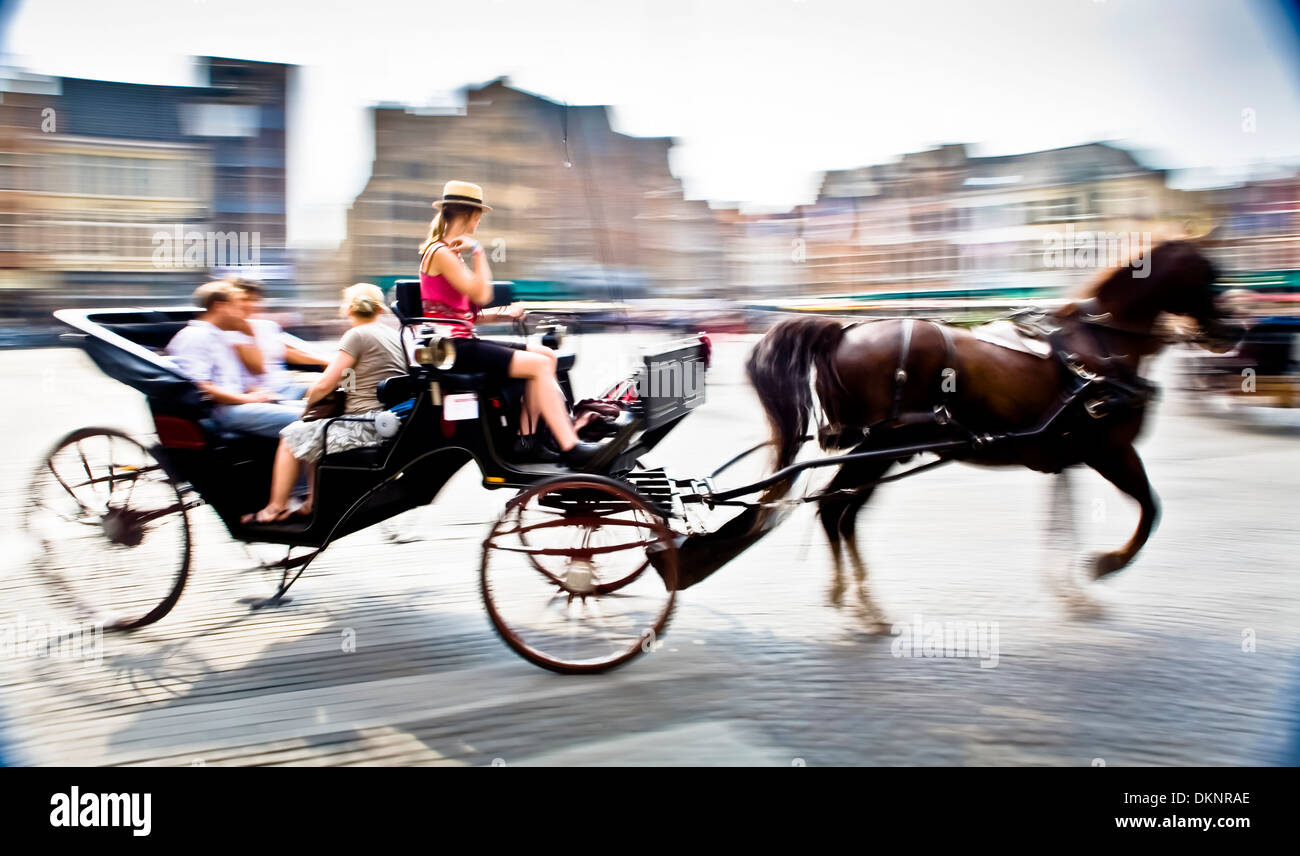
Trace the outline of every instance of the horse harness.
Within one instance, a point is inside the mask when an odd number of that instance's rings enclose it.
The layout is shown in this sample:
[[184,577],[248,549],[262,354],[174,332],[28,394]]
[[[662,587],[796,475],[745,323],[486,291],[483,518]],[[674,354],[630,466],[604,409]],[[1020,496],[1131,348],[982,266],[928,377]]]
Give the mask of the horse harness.
[[[1100,419],[1121,411],[1143,406],[1158,394],[1158,387],[1140,376],[1121,361],[1126,355],[1114,353],[1110,333],[1154,337],[1149,331],[1124,329],[1109,323],[1109,313],[1087,312],[1089,304],[1077,304],[1077,313],[1064,317],[1031,312],[1014,313],[1010,319],[1029,336],[1046,339],[1066,375],[1064,400],[1086,395],[1083,408],[1091,419]],[[948,427],[968,437],[976,447],[993,439],[964,427],[952,414],[951,401],[961,367],[951,329],[931,319],[921,319],[938,329],[945,345],[945,361],[940,383],[940,402],[928,411],[903,411],[903,397],[910,378],[908,367],[917,318],[905,318],[901,325],[897,366],[892,376],[893,384],[889,415],[862,428],[825,424],[818,429],[818,438],[825,449],[862,443],[875,432],[891,428],[929,424]],[[861,322],[846,325],[847,330]]]
[[[941,401],[931,412],[902,413],[902,397],[909,378],[907,368],[915,319],[906,317],[903,322],[900,340],[899,362],[893,376],[894,387],[889,418],[877,424],[887,425],[894,424],[900,425],[931,421],[943,425],[953,421],[948,402],[955,387],[957,371],[957,357],[955,345],[950,329],[937,321],[925,319],[939,331],[944,341],[946,355],[940,383]],[[951,378],[952,384],[946,383]]]
[[1148,339],[1156,338],[1156,334],[1149,331],[1122,327],[1113,323],[1109,312],[1088,312],[1097,308],[1093,299],[1074,306],[1074,312],[1063,317],[1056,317],[1057,326],[1039,327],[1052,347],[1052,354],[1062,365],[1071,381],[1071,395],[1090,385],[1096,386],[1101,394],[1085,401],[1085,409],[1091,418],[1098,419],[1123,409],[1143,406],[1158,394],[1158,386],[1137,374],[1136,370],[1122,361],[1129,355],[1116,353],[1112,337],[1116,333]]
[[[862,442],[873,432],[881,429],[922,424],[951,425],[965,431],[953,417],[950,408],[950,400],[955,389],[959,371],[956,347],[950,329],[942,323],[928,319],[921,319],[939,331],[945,346],[945,359],[940,384],[941,402],[931,410],[904,412],[902,408],[904,392],[909,380],[908,366],[916,318],[904,318],[902,322],[898,363],[892,376],[893,386],[889,415],[867,426],[850,428],[838,425],[823,425],[817,433],[823,447],[841,446],[849,442],[856,444]],[[845,332],[863,322],[854,322],[844,327]],[[837,375],[835,381],[842,390],[844,386]]]
[[[1093,314],[1075,319],[1097,349],[1087,348],[1082,354],[1067,347],[1066,324],[1050,324],[1044,312],[1022,312],[1013,314],[1010,319],[1029,335],[1047,340],[1068,378],[1058,401],[1058,410],[1049,425],[1061,421],[1074,401],[1094,391],[1084,402],[1084,411],[1096,421],[1124,409],[1144,406],[1159,389],[1123,364],[1106,347],[1106,331],[1110,329],[1130,334],[1152,336],[1147,332],[1108,327],[1106,315]],[[1003,440],[1003,435],[973,432],[953,417],[949,404],[959,370],[958,356],[950,328],[938,322],[924,318],[940,332],[945,344],[945,367],[940,377],[948,381],[947,371],[952,370],[951,384],[941,382],[941,402],[930,411],[903,412],[901,399],[909,377],[907,368],[916,318],[906,318],[901,329],[898,365],[893,375],[893,392],[889,416],[862,428],[823,424],[816,435],[823,448],[865,445],[874,431],[911,425],[930,424],[948,427],[965,436],[974,450]],[[753,507],[793,506],[855,496],[882,483],[897,480],[957,460],[953,455],[941,454],[937,459],[854,487],[831,488],[806,496],[737,504]],[[837,373],[833,380],[844,390]],[[844,326],[846,331],[863,321]]]

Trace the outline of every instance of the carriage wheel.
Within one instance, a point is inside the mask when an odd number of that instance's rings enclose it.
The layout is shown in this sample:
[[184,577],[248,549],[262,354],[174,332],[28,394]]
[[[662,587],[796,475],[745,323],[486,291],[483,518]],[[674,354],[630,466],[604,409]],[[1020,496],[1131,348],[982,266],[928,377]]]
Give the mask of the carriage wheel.
[[658,513],[625,484],[604,477],[583,475],[553,479],[521,492],[508,503],[485,542],[480,580],[486,609],[495,629],[514,651],[535,664],[559,672],[598,672],[617,666],[651,649],[672,614],[677,584],[677,552],[673,533]]
[[167,615],[179,598],[189,574],[191,535],[185,500],[179,489],[148,449],[127,435],[113,429],[87,428],[72,432],[57,443],[33,474],[23,525],[37,552],[31,565],[59,602],[73,609],[79,619],[102,623],[105,630],[127,630],[147,625]]

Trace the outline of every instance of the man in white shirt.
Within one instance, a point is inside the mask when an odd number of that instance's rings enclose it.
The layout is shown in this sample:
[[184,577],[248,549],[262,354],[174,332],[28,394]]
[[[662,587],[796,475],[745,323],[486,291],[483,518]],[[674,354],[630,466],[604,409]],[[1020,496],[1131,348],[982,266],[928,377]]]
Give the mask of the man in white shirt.
[[282,328],[273,320],[253,317],[261,312],[262,289],[256,282],[239,278],[227,279],[242,293],[243,325],[226,333],[244,367],[245,387],[264,389],[274,393],[282,400],[300,399],[305,395],[307,385],[293,382],[287,364],[327,366],[328,361],[293,346],[285,341]]
[[222,429],[270,437],[278,437],[280,430],[301,417],[303,408],[278,404],[279,396],[270,391],[249,388],[244,379],[244,367],[227,338],[227,332],[238,328],[243,323],[242,292],[226,282],[209,282],[195,291],[194,299],[204,312],[176,334],[165,349],[180,368],[214,403],[213,418]]

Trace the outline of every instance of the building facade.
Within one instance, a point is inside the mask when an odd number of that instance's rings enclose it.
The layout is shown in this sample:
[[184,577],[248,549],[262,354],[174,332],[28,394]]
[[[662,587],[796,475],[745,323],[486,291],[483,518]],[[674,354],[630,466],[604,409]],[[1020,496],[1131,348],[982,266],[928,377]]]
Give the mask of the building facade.
[[484,220],[481,235],[496,277],[541,286],[540,293],[601,297],[697,295],[720,288],[722,267],[715,220],[706,203],[687,201],[667,162],[671,139],[627,136],[612,130],[605,106],[567,106],[516,89],[501,80],[466,91],[464,109],[432,111],[399,106],[380,106],[373,109],[375,156],[371,177],[349,211],[345,249],[352,280],[390,284],[394,279],[416,275],[420,248],[434,212],[431,206],[447,180],[458,179],[482,185],[493,212]]
[[284,260],[286,232],[285,110],[290,66],[210,57],[200,60],[209,82],[204,87],[164,86],[41,76],[11,71],[0,77],[0,275],[8,296],[6,314],[17,300],[46,312],[47,292],[56,288],[62,306],[86,299],[174,300],[214,274],[232,268],[261,270]]
[[907,155],[892,163],[826,173],[817,202],[797,209],[802,243],[801,290],[806,293],[848,294],[888,290],[945,290],[1024,285],[1068,287],[1094,274],[1099,261],[1086,262],[1085,245],[1097,245],[1117,262],[1128,258],[1132,236],[1150,235],[1153,240],[1172,223],[1200,213],[1201,199],[1166,187],[1166,173],[1142,166],[1126,151],[1104,143],[998,157],[971,157],[960,144]]

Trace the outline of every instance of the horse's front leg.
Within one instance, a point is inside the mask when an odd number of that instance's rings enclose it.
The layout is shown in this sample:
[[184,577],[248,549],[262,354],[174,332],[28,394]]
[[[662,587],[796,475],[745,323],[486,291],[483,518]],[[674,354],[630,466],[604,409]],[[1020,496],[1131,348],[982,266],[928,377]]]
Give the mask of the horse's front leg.
[[1096,559],[1094,566],[1094,577],[1100,578],[1126,567],[1133,559],[1150,537],[1158,520],[1159,508],[1141,459],[1131,444],[1121,447],[1104,449],[1084,461],[1104,478],[1139,503],[1141,514],[1137,528],[1127,544],[1119,550],[1101,554]]
[[1044,560],[1047,585],[1071,612],[1080,615],[1100,615],[1101,605],[1076,580],[1072,572],[1078,540],[1075,527],[1076,509],[1071,484],[1070,470],[1066,468],[1052,477],[1048,508]]

